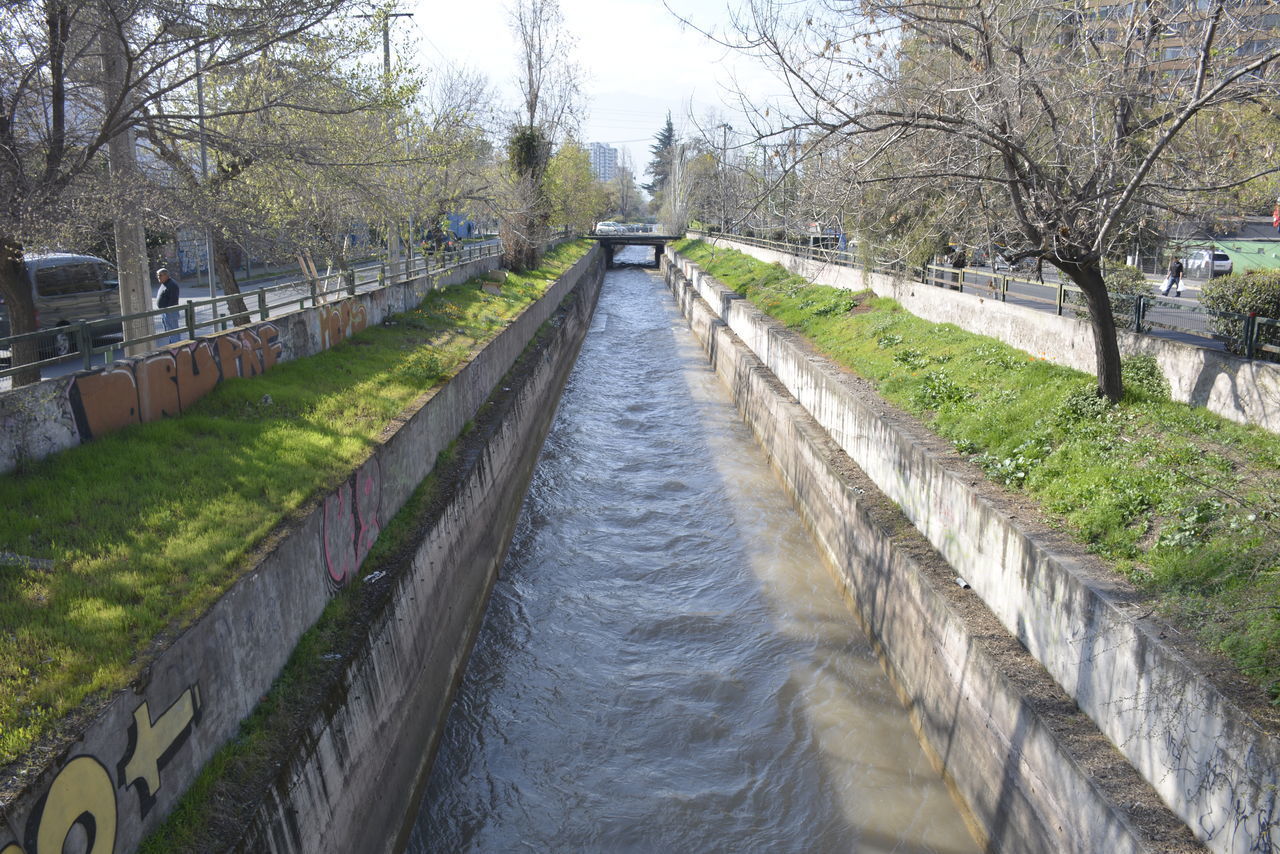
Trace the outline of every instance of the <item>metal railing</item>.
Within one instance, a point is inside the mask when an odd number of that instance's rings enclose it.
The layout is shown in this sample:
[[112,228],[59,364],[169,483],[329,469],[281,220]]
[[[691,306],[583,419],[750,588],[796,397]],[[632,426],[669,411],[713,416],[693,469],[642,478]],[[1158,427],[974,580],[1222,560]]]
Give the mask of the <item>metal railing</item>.
[[[993,270],[930,264],[915,270],[901,261],[878,258],[866,264],[849,251],[745,236],[691,231],[695,236],[730,240],[829,264],[897,276],[911,276],[911,280],[924,284],[948,288],[999,301],[1052,310],[1060,317],[1069,308],[1084,316],[1083,292],[1071,282],[1033,279]],[[1128,297],[1113,298],[1113,313],[1119,325],[1142,334],[1160,330],[1189,336],[1220,344],[1230,352],[1248,359],[1261,358],[1280,362],[1280,319],[1212,310],[1152,295],[1139,294]]]
[[[145,320],[156,332],[133,339],[130,343],[153,344],[155,350],[178,340],[190,340],[237,326],[263,322],[280,315],[382,288],[501,253],[501,242],[495,239],[399,261],[393,273],[385,262],[311,279],[299,278],[236,294],[186,301],[174,307],[76,322],[23,334],[0,337],[0,378],[9,377],[23,370],[56,366],[78,359],[85,370],[91,369],[95,355],[104,355],[109,361],[114,353],[123,354],[124,341],[114,340],[128,321]],[[38,358],[12,365],[15,346],[28,343]],[[177,329],[164,330],[160,319],[169,312],[179,313]]]

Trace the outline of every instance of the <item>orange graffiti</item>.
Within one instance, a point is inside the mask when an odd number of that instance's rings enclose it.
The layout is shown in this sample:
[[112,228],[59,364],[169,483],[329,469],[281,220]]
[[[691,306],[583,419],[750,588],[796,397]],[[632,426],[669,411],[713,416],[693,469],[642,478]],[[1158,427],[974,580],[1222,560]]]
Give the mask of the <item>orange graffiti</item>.
[[149,355],[135,365],[134,373],[136,381],[141,421],[148,422],[167,416],[175,416],[181,411],[177,381],[176,360],[172,352],[164,352]]
[[257,376],[277,364],[283,354],[278,329],[271,323],[251,329],[244,329],[212,339],[204,339],[77,376],[66,388],[82,443],[133,423],[148,422],[181,414],[225,378]]
[[367,325],[367,311],[364,305],[357,300],[347,299],[335,304],[320,306],[319,313],[322,349],[328,349],[344,339],[365,329]]
[[234,334],[226,334],[215,339],[216,344],[218,361],[221,368],[221,374],[223,379],[241,376],[240,356],[244,348],[238,336]]
[[198,341],[175,350],[177,381],[177,385],[180,401],[180,409],[184,411],[215,387],[220,380],[220,374],[211,349],[206,341]]
[[112,365],[100,371],[78,376],[72,386],[78,392],[79,402],[84,414],[84,430],[89,436],[82,436],[82,441],[109,433],[140,421],[136,384],[131,365]]

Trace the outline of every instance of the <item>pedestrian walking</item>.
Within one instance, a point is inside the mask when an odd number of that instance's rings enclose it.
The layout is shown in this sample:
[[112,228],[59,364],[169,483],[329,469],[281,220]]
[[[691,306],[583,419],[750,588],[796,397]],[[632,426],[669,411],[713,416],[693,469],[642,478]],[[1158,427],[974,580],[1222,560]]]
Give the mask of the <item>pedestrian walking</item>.
[[1179,258],[1174,257],[1169,265],[1167,278],[1162,290],[1162,295],[1168,296],[1171,290],[1175,290],[1175,296],[1181,297],[1181,282],[1183,277],[1184,267],[1182,262]]
[[967,256],[965,250],[961,247],[957,247],[952,257],[952,265],[955,271],[953,274],[954,289],[961,290],[963,285],[964,269],[967,265]]
[[[161,268],[156,271],[156,275],[159,286],[156,296],[156,308],[161,309],[171,309],[160,316],[162,331],[173,333],[178,327],[178,312],[177,308],[180,292],[178,282],[170,276],[169,271],[165,268]],[[180,338],[177,334],[171,334],[163,343],[174,343]]]

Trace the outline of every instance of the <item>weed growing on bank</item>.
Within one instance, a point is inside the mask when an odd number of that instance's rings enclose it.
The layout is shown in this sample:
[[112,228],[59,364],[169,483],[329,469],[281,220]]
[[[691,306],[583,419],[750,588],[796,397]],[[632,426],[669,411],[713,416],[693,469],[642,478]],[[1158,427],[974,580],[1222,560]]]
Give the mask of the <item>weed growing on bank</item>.
[[12,509],[0,519],[0,552],[52,561],[52,570],[33,565],[0,565],[0,763],[13,762],[89,697],[121,689],[138,673],[139,657],[157,637],[190,623],[221,595],[251,563],[251,555],[269,531],[319,493],[341,482],[367,457],[380,434],[407,405],[452,374],[477,345],[493,337],[590,248],[580,240],[550,252],[541,270],[509,277],[498,295],[487,294],[475,281],[430,293],[419,307],[314,357],[281,364],[261,377],[226,381],[181,417],[136,426],[0,477],[0,505]]
[[991,480],[1034,496],[1048,515],[1132,580],[1158,595],[1161,609],[1195,628],[1204,643],[1227,654],[1276,701],[1280,698],[1280,437],[1259,428],[1241,425],[1169,399],[1168,386],[1153,358],[1137,357],[1124,361],[1125,399],[1114,407],[1094,393],[1096,379],[958,328],[922,321],[891,300],[815,284],[737,252],[690,240],[675,248],[842,364],[874,383],[882,397],[916,416],[983,468]]

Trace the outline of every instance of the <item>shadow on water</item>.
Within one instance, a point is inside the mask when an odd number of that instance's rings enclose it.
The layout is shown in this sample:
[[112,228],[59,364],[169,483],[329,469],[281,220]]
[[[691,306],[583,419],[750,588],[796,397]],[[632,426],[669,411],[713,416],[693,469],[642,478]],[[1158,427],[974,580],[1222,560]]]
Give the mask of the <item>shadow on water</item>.
[[595,318],[537,466],[514,539],[453,707],[409,843],[408,851],[845,851],[959,854],[978,850],[950,796],[922,754],[902,709],[785,493],[701,354],[661,281],[650,271],[620,269],[609,273]]

